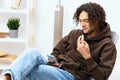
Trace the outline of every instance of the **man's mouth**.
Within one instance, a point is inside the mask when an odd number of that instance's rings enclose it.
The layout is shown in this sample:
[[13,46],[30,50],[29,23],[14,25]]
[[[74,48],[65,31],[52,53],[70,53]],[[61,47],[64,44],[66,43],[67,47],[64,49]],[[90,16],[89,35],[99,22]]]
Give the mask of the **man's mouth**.
[[88,30],[86,29],[88,28],[83,28],[84,31]]

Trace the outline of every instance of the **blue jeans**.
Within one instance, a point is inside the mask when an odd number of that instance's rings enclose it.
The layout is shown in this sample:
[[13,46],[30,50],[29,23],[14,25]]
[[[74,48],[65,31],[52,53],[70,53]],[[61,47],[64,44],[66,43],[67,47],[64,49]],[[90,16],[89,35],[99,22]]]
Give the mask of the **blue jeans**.
[[48,65],[48,61],[47,60],[40,52],[33,48],[31,49],[29,49],[27,50],[16,59],[9,67],[4,70],[3,71],[1,75],[3,75],[9,73],[11,76],[11,80],[75,80],[75,77],[73,75],[66,71],[62,69]]

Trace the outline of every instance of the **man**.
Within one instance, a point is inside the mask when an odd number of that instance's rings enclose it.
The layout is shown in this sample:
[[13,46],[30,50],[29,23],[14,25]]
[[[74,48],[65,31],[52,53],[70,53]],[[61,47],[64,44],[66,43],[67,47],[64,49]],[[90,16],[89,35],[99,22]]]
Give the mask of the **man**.
[[30,49],[26,51],[19,57],[6,69],[2,72],[1,76],[2,76],[0,80],[91,80],[91,78],[97,80],[107,80],[109,77],[113,69],[115,63],[116,57],[116,49],[114,44],[111,39],[111,33],[109,25],[105,20],[105,12],[103,8],[98,4],[90,2],[84,4],[77,8],[73,18],[77,24],[80,23],[80,24],[83,29],[81,30],[74,30],[70,32],[70,33],[60,40],[58,44],[56,45],[51,54],[52,55],[56,58],[58,63],[55,63],[54,60],[46,60],[40,52],[35,49]]

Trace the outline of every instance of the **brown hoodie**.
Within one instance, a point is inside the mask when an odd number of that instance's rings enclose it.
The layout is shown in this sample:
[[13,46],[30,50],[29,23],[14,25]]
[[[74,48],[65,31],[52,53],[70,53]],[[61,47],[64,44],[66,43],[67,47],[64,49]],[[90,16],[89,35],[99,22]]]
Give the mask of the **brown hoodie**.
[[[90,77],[92,77],[96,80],[107,80],[111,73],[113,69],[115,63],[116,57],[116,48],[114,44],[111,39],[111,33],[109,25],[106,23],[104,23],[103,27],[100,33],[97,35],[93,37],[89,38],[86,37],[86,34],[85,34],[80,30],[79,29],[71,31],[68,35],[61,39],[57,45],[56,45],[51,54],[55,56],[57,58],[58,62],[62,64],[62,69],[63,69],[69,72],[76,77],[77,80],[90,80]],[[85,60],[82,56],[77,50],[77,40],[80,35],[81,35],[84,34],[85,37],[85,41],[89,44],[90,48],[90,51],[92,58]]]

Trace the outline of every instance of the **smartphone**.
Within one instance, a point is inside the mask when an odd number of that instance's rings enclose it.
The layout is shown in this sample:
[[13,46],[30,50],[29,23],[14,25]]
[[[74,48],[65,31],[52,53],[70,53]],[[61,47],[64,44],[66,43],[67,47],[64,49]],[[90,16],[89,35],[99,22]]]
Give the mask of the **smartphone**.
[[47,55],[48,59],[49,60],[53,60],[57,65],[58,63],[58,62],[56,58],[52,55]]

